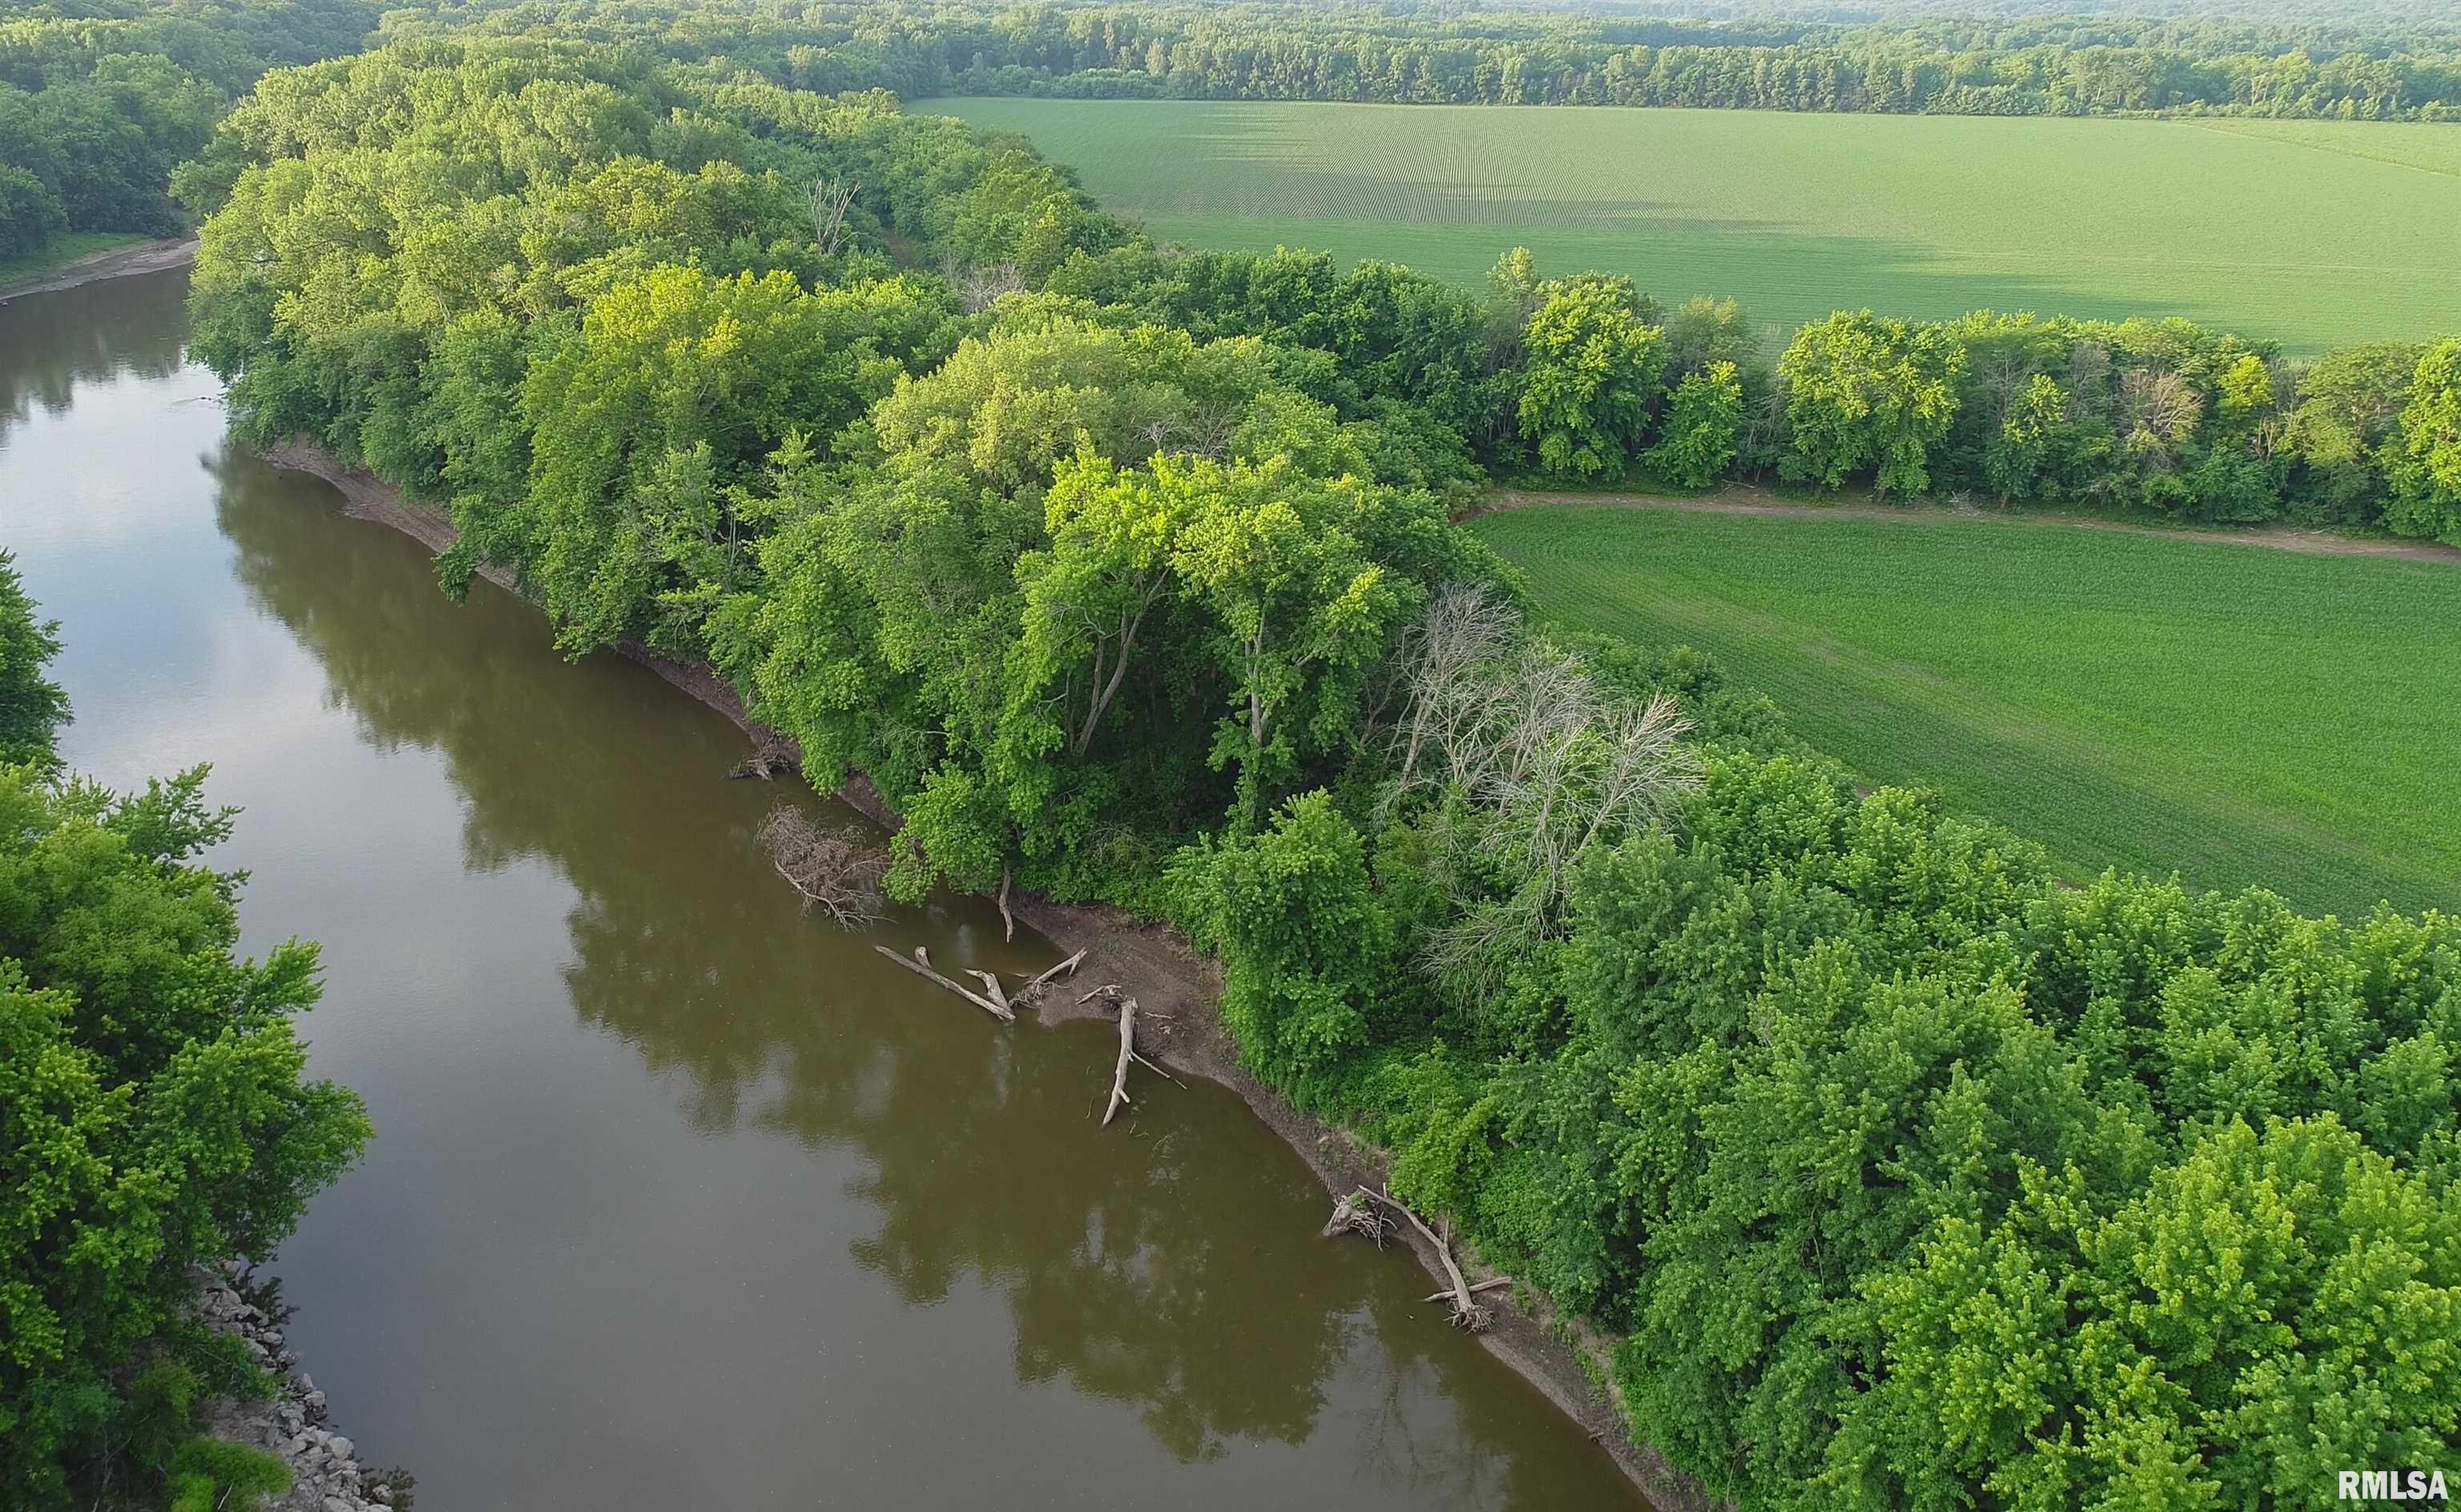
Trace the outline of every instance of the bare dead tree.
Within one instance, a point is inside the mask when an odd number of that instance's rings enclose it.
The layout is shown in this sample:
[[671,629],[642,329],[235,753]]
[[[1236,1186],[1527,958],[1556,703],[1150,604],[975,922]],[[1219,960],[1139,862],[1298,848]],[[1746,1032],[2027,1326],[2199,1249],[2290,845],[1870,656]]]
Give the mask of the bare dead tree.
[[[1424,820],[1431,878],[1453,904],[1449,921],[1423,936],[1422,966],[1460,1001],[1472,1002],[1494,990],[1512,962],[1559,926],[1573,868],[1583,849],[1664,819],[1676,798],[1698,782],[1698,758],[1682,739],[1690,726],[1670,696],[1637,702],[1601,688],[1578,657],[1523,634],[1517,616],[1479,589],[1454,588],[1438,593],[1401,647],[1405,703],[1392,735],[1395,773],[1379,799],[1387,814],[1414,799],[1432,799]],[[1499,897],[1490,879],[1499,875],[1518,880]]]
[[802,897],[807,906],[820,908],[845,928],[880,920],[885,909],[878,884],[888,866],[887,856],[845,836],[824,829],[808,814],[789,801],[774,806],[757,835],[778,874]]
[[943,266],[943,274],[957,292],[962,306],[970,313],[978,313],[990,308],[1005,295],[1025,291],[1027,286],[1021,270],[1015,264],[1003,263],[982,266],[960,265],[952,262]]
[[1450,585],[1436,591],[1420,618],[1403,632],[1398,653],[1399,680],[1406,691],[1399,752],[1398,786],[1404,792],[1421,782],[1420,759],[1431,740],[1446,750],[1466,731],[1482,721],[1487,712],[1487,683],[1478,671],[1501,653],[1518,626],[1517,616],[1482,586]]
[[834,256],[844,248],[847,213],[860,189],[859,181],[841,174],[835,174],[812,183],[809,195],[810,209],[818,250],[824,256]]
[[2202,416],[2203,400],[2191,383],[2179,373],[2147,369],[2130,369],[2123,373],[2120,388],[2128,447],[2167,468],[2175,458],[2175,445],[2193,433]]

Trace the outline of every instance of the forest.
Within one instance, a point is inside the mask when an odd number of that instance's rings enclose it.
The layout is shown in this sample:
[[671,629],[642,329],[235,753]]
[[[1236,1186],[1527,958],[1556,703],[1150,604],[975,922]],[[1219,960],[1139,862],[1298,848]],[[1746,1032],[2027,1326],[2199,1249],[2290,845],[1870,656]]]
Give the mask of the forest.
[[181,184],[206,220],[192,290],[195,351],[226,377],[233,426],[260,443],[305,437],[452,517],[446,590],[491,565],[540,605],[568,654],[633,644],[715,669],[799,752],[816,788],[866,776],[900,816],[890,889],[1021,887],[1173,923],[1224,965],[1223,1014],[1256,1075],[1391,1150],[1393,1190],[1616,1342],[1612,1374],[1636,1437],[1744,1507],[2253,1507],[2318,1496],[2339,1467],[2448,1462],[2461,1436],[2461,923],[2440,915],[2308,919],[2261,889],[2228,896],[2118,873],[2068,886],[2041,846],[1906,789],[1865,791],[1703,656],[1535,627],[1519,578],[1448,519],[1493,469],[1704,483],[1739,470],[1900,494],[2092,495],[2202,521],[2289,517],[2461,535],[2461,341],[2424,339],[2286,365],[2263,346],[2179,323],[1983,315],[1935,325],[1850,312],[1806,327],[1771,362],[1730,305],[1662,307],[1628,281],[1503,259],[1484,291],[1303,253],[1188,254],[1154,245],[1021,143],[903,111],[877,70],[906,44],[890,17],[841,55],[733,11],[658,14],[654,43],[627,45],[639,13],[610,7],[526,35],[428,35],[266,77]]
[[36,259],[70,233],[109,232],[170,235],[182,224],[166,185],[172,167],[203,151],[222,112],[268,68],[355,51],[379,12],[370,0],[105,0],[99,4],[17,6],[0,16],[0,264]]
[[2338,20],[1978,13],[1973,7],[1831,21],[1785,6],[1732,8],[1712,21],[1633,13],[1364,4],[1030,4],[1001,8],[930,0],[686,11],[632,0],[615,4],[513,1],[389,12],[388,34],[414,35],[460,27],[574,35],[651,35],[678,61],[721,55],[800,88],[827,92],[880,87],[905,96],[1044,94],[1075,96],[1628,106],[2020,116],[2219,113],[2289,117],[2432,120],[2461,117],[2461,28],[2429,6]]

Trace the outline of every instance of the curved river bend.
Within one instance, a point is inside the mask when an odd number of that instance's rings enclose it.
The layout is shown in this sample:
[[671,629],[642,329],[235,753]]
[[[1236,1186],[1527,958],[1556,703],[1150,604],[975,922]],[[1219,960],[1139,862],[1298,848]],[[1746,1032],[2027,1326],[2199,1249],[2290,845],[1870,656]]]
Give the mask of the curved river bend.
[[[1112,1058],[1107,1026],[999,1029],[798,907],[757,853],[752,834],[781,787],[721,779],[742,744],[725,721],[623,660],[560,661],[533,610],[482,583],[463,607],[444,600],[414,542],[341,515],[332,490],[226,446],[217,381],[182,359],[184,272],[109,281],[0,307],[0,537],[67,643],[56,671],[75,703],[70,761],[118,786],[210,758],[213,798],[247,811],[221,863],[252,869],[243,912],[252,951],[292,933],[323,942],[328,994],[304,1024],[316,1072],[360,1090],[380,1131],[366,1164],[318,1199],[279,1263],[295,1347],[367,1462],[411,1469],[425,1511],[835,1508],[1637,1508],[1643,1503],[1581,1430],[1420,1300],[1428,1283],[1407,1255],[1318,1240],[1324,1197],[1300,1161],[1222,1088],[1164,1089],[1108,1132],[1096,1125]],[[875,937],[960,964],[1032,969],[1052,958],[1036,941],[1005,948],[987,904],[951,898],[888,919]]]

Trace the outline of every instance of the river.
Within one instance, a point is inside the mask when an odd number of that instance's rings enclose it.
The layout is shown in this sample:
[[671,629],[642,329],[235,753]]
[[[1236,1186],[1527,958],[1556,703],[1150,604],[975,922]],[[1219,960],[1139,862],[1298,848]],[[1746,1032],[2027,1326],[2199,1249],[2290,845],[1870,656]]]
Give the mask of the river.
[[1117,1126],[1098,1127],[1114,1036],[1100,1023],[1007,1029],[872,954],[870,941],[928,945],[939,963],[1033,970],[1056,957],[974,899],[943,898],[853,936],[801,911],[752,839],[780,785],[722,779],[744,742],[723,719],[621,658],[559,659],[532,609],[482,582],[453,605],[412,540],[340,513],[335,492],[226,444],[217,380],[182,358],[184,271],[111,280],[0,307],[0,540],[63,636],[71,763],[116,785],[211,760],[211,797],[246,811],[219,863],[250,869],[242,916],[253,952],[293,934],[322,942],[327,995],[302,1025],[315,1071],[361,1093],[379,1131],[366,1162],[318,1198],[274,1267],[296,1312],[288,1335],[366,1462],[412,1470],[421,1511],[1010,1507],[1637,1508],[1645,1505],[1584,1431],[1421,1299],[1429,1283],[1405,1252],[1317,1238],[1325,1195],[1301,1161],[1224,1088],[1160,1086]]

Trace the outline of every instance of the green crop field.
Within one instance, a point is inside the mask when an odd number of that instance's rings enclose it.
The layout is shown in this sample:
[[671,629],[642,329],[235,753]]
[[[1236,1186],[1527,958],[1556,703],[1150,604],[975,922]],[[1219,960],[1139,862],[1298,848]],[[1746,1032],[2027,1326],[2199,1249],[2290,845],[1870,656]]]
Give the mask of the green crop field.
[[2407,909],[2461,907],[2461,799],[2453,778],[2461,731],[2461,564],[2285,551],[1994,517],[1769,518],[1673,508],[1551,505],[1486,516],[1475,531],[1528,573],[1543,616],[1652,645],[1689,643],[1719,655],[1734,680],[1772,694],[1798,732],[1876,782],[1935,787],[1958,809],[1996,819],[2047,844],[2081,875],[2106,867],[2181,874],[2199,886],[2268,885],[2306,909],[2362,913],[2380,897]]
[[915,106],[1025,134],[1046,154],[1075,166],[1106,207],[1143,218],[1157,236],[1203,247],[1310,246],[1473,280],[1509,245],[1529,245],[1548,270],[1621,270],[1669,303],[1700,293],[1738,296],[1758,320],[1781,330],[1843,307],[1934,318],[1980,308],[2112,317],[2176,314],[2279,340],[2291,351],[2461,330],[2461,125],[1962,117],[1587,108],[996,99],[933,99]]

